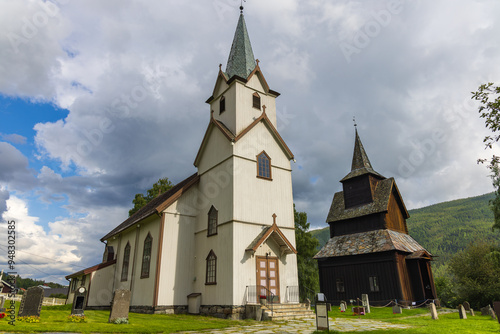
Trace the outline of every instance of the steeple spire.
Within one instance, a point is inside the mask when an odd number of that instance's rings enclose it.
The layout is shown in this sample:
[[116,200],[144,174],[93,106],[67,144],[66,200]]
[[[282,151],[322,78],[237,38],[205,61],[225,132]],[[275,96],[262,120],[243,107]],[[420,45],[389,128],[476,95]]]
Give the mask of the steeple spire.
[[226,73],[230,79],[235,75],[246,79],[256,66],[256,62],[253,53],[244,18],[241,7],[241,12],[239,18],[227,64],[226,69]]
[[382,175],[376,172],[373,168],[370,162],[365,150],[363,146],[356,127],[355,125],[355,142],[352,163],[351,168],[351,172],[341,180],[341,182],[362,175],[366,174],[370,174],[375,175],[383,179],[386,179]]
[[362,168],[368,168],[373,170],[371,164],[363,146],[360,138],[358,134],[357,128],[356,127],[355,134],[355,143],[353,157],[352,162],[351,171]]

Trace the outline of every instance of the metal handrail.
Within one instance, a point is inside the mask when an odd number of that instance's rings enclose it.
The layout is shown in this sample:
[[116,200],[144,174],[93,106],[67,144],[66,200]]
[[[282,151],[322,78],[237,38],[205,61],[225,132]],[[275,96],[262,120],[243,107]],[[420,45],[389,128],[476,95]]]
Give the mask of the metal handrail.
[[[301,288],[302,289],[309,290],[307,291],[305,291],[306,298],[311,297],[313,298],[310,298],[311,304],[312,306],[313,304],[314,307],[316,291],[306,286],[299,286],[299,292]],[[311,293],[313,294],[311,295],[309,294],[308,291]],[[300,295],[300,292],[299,293]]]
[[[271,313],[272,317],[274,313],[273,308],[274,299],[276,295],[272,293],[269,289],[264,286],[258,285],[254,286],[246,286],[246,302],[247,304],[253,300],[257,303],[261,303],[261,299],[266,299],[267,305],[270,305]],[[266,293],[265,295],[261,294],[262,289],[264,289]],[[264,297],[266,298],[261,298],[261,296],[266,296]],[[255,296],[252,296],[254,294],[255,292]],[[251,298],[255,297],[255,299]]]

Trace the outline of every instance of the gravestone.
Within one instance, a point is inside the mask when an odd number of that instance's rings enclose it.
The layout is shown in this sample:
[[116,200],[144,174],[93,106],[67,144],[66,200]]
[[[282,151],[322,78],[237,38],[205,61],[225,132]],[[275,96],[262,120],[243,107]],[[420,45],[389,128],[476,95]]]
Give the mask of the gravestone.
[[18,314],[18,317],[35,316],[39,317],[40,315],[42,304],[43,303],[44,289],[40,287],[31,287],[27,289],[22,298]]
[[4,306],[5,298],[2,296],[0,296],[0,308],[4,308]]
[[82,286],[76,290],[74,297],[71,315],[79,315],[83,316],[84,314],[85,302],[86,300],[87,290]]
[[497,318],[495,314],[495,312],[490,306],[489,313],[490,317],[491,315],[492,320],[498,319]]
[[495,314],[496,313],[499,324],[500,322],[500,302],[498,301],[494,301],[493,305],[494,309]]
[[353,307],[352,310],[355,315],[365,315],[365,308],[363,307]]
[[434,303],[430,303],[429,306],[431,314],[431,318],[434,320],[438,320],[438,316],[435,304]]
[[458,308],[460,319],[467,319],[466,311],[465,310],[462,304],[461,303],[458,307]]
[[491,307],[490,305],[487,306],[480,309],[481,311],[481,315],[490,315],[490,311]]
[[345,301],[341,301],[340,304],[340,310],[341,312],[345,312],[347,309],[347,303]]
[[131,295],[130,290],[119,289],[114,291],[113,299],[111,305],[111,309],[110,316],[108,322],[113,323],[116,319],[123,318],[129,319],[128,318],[130,303],[130,299]]
[[471,316],[474,317],[475,315],[474,311],[471,307],[469,311]]
[[369,300],[368,294],[362,294],[362,304],[365,308],[365,312],[368,313],[370,313],[370,309]]
[[467,311],[471,310],[470,309],[470,305],[466,300],[463,304],[464,309]]
[[393,314],[402,314],[402,308],[400,306],[396,305],[395,304],[392,308],[393,312]]

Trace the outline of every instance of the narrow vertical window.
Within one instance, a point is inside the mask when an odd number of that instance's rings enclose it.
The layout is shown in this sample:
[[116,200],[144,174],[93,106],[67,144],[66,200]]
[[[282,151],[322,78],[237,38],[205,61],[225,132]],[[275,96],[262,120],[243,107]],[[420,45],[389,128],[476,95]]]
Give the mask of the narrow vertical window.
[[128,241],[126,247],[125,245],[124,253],[122,269],[121,276],[121,281],[127,281],[128,277],[128,269],[129,265],[130,253],[131,248],[129,243]]
[[219,104],[219,114],[221,114],[226,110],[225,103],[225,98],[223,95],[220,99]]
[[370,291],[373,292],[378,292],[379,290],[379,286],[378,277],[376,276],[370,276],[369,279],[370,287]]
[[142,261],[141,274],[141,278],[145,278],[149,277],[150,267],[151,254],[152,242],[152,238],[149,232],[144,242],[143,254]]
[[263,151],[257,157],[257,176],[262,178],[271,179],[271,160],[269,156]]
[[344,287],[344,283],[343,279],[339,278],[337,279],[336,280],[336,289],[338,293],[343,293],[345,291]]
[[253,108],[256,108],[260,110],[261,108],[261,99],[258,93],[254,93],[253,96]]
[[218,210],[213,206],[212,206],[209,211],[208,214],[208,219],[207,236],[209,236],[217,234],[218,214]]
[[82,278],[81,282],[81,286],[85,286],[86,278],[85,274]]
[[216,284],[216,268],[217,258],[212,249],[206,259],[206,285],[211,285]]
[[78,279],[77,278],[73,278],[71,284],[72,282],[71,287],[71,291],[75,291]]

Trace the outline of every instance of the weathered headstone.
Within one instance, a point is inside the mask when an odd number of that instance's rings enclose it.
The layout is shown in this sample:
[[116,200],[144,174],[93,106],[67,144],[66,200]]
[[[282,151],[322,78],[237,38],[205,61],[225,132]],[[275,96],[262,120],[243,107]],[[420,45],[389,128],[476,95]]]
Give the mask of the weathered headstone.
[[116,319],[123,318],[129,319],[128,318],[130,303],[130,299],[131,295],[130,290],[120,289],[119,290],[115,290],[112,301],[111,308],[110,316],[108,322],[113,323]]
[[40,315],[42,305],[43,301],[44,292],[43,288],[39,287],[31,287],[27,289],[22,298],[18,314],[18,317],[35,316],[39,317]]
[[474,311],[471,307],[469,311],[471,316],[474,317],[475,315]]
[[465,310],[462,304],[461,303],[458,307],[458,308],[460,319],[467,319],[466,311]]
[[4,306],[5,298],[2,296],[0,296],[0,308],[4,308]]
[[400,306],[396,305],[394,305],[392,309],[393,310],[393,314],[401,314],[402,312],[402,308]]
[[466,300],[463,304],[464,309],[467,311],[471,310],[470,309],[470,305]]
[[365,310],[366,313],[370,313],[370,309],[369,300],[368,294],[362,294],[362,305],[364,306]]
[[494,310],[492,310],[494,309],[490,307],[489,312],[490,317],[491,315],[492,320],[496,320],[497,318]]
[[486,306],[480,309],[481,311],[481,315],[490,315],[490,311],[491,307],[489,304],[488,306]]
[[354,314],[359,315],[365,315],[365,308],[363,307],[353,307],[352,310]]
[[495,314],[496,313],[499,324],[500,322],[500,302],[498,301],[495,301],[493,304]]
[[76,291],[74,297],[71,315],[84,315],[84,311],[86,299],[87,291],[84,286],[80,286]]
[[341,301],[340,304],[340,310],[341,312],[345,312],[347,309],[347,303],[345,301]]
[[438,320],[438,316],[435,304],[434,303],[430,303],[429,306],[431,314],[431,318],[434,320]]

